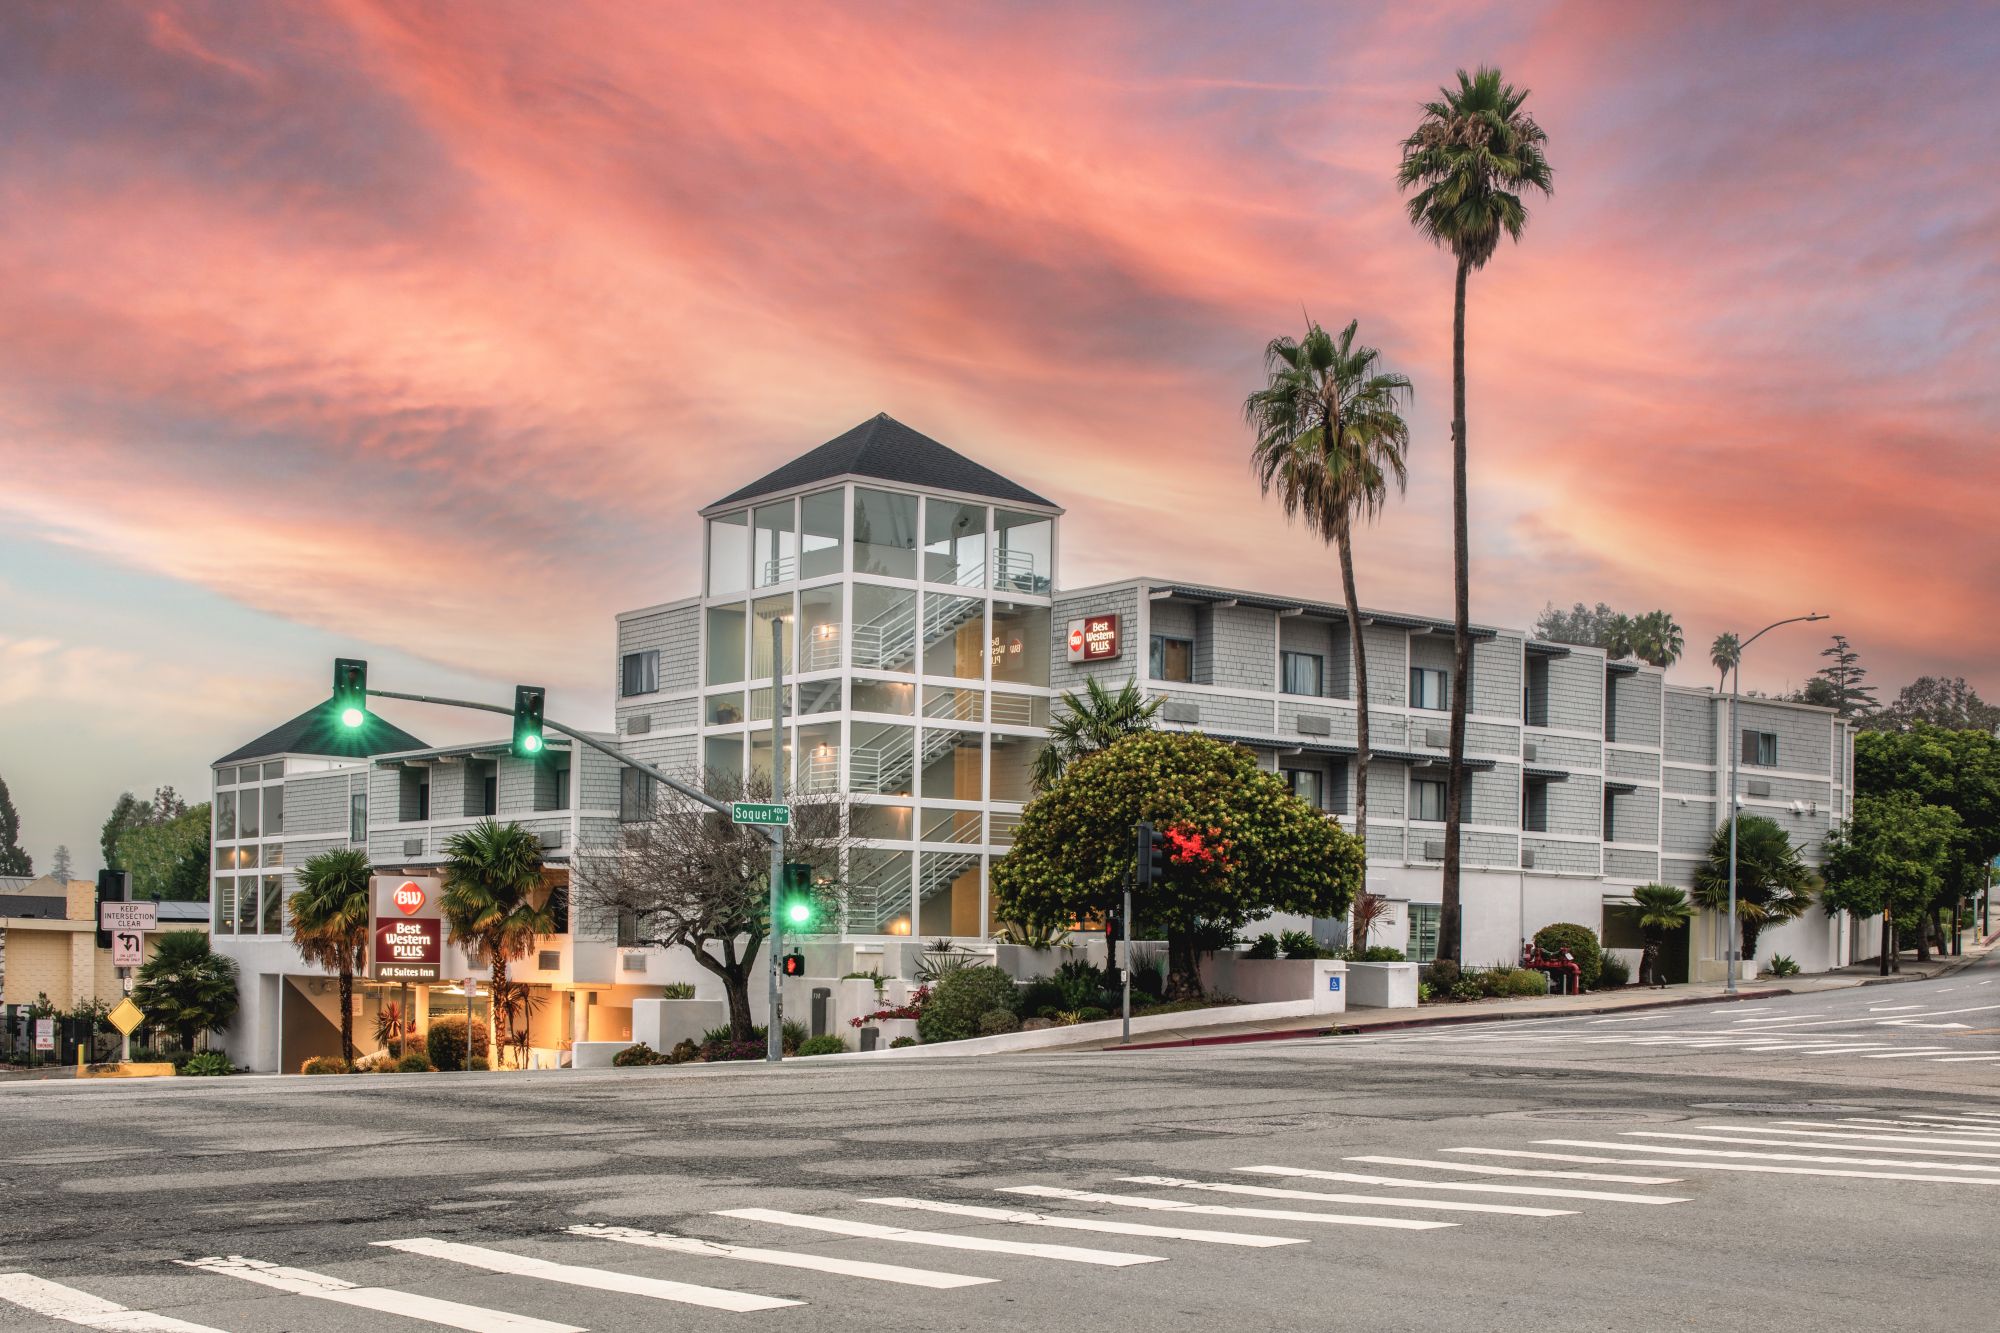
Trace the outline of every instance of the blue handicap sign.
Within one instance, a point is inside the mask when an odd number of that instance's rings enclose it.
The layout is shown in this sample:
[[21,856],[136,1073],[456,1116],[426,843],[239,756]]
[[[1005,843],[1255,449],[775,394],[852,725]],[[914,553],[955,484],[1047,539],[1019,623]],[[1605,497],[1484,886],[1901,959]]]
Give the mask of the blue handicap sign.
[[1330,992],[1339,992],[1341,989],[1342,978],[1338,975],[1329,975],[1328,980]]

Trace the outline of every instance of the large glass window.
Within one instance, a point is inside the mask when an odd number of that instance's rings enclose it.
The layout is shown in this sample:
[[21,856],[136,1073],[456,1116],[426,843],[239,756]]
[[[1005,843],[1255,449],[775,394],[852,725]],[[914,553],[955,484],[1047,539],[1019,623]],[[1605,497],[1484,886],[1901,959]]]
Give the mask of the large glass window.
[[1410,819],[1427,822],[1442,822],[1445,818],[1445,804],[1446,784],[1443,780],[1421,779],[1412,779],[1410,786]]
[[261,836],[260,809],[260,788],[245,788],[238,796],[238,836],[243,839],[253,839]]
[[922,772],[921,795],[927,799],[977,801],[981,799],[983,759],[981,736],[975,732],[925,727],[921,739]]
[[[749,691],[750,721],[769,723],[772,719],[772,706],[773,690],[767,686],[761,689],[753,689]],[[788,718],[796,714],[795,697],[795,687],[788,684],[786,690],[786,714]]]
[[1294,695],[1320,696],[1323,692],[1324,661],[1320,655],[1289,651],[1281,653],[1281,692]]
[[349,842],[354,843],[364,843],[367,838],[368,825],[367,812],[367,795],[365,790],[353,790],[350,795],[350,823]]
[[980,915],[980,858],[976,852],[946,851],[925,851],[920,853],[918,882],[919,908],[918,930],[925,936],[976,936],[982,933]]
[[234,934],[234,879],[218,876],[213,879],[212,927],[214,934],[225,935]]
[[765,587],[793,579],[797,574],[797,544],[794,503],[788,500],[774,504],[761,506],[754,510],[752,564],[754,587]]
[[1159,635],[1153,635],[1150,640],[1149,659],[1149,676],[1155,680],[1186,683],[1193,683],[1194,644],[1192,640]]
[[852,686],[852,711],[903,716],[914,716],[914,686],[908,682],[855,679]]
[[841,666],[844,652],[842,629],[843,590],[840,584],[832,584],[800,592],[800,644],[798,668],[802,672],[836,670]]
[[[979,689],[932,685],[925,685],[923,716],[967,723],[979,723],[982,719],[982,693]],[[1032,725],[1026,721],[1020,725]]]
[[924,674],[979,680],[984,676],[981,647],[985,640],[985,605],[982,599],[927,593],[924,597],[925,646],[924,657]]
[[1405,955],[1408,961],[1427,964],[1436,961],[1441,918],[1440,904],[1412,903],[1408,905],[1409,915],[1409,936]]
[[853,611],[850,629],[851,652],[850,661],[853,666],[874,670],[912,671],[917,650],[916,597],[915,589],[904,589],[857,583],[853,588]]
[[751,679],[768,679],[773,673],[773,625],[783,623],[782,644],[785,673],[790,675],[795,673],[797,656],[792,611],[792,598],[788,593],[776,596],[763,598],[754,603],[751,630]]
[[815,793],[839,791],[840,725],[837,721],[800,726],[798,730],[798,759],[800,770],[796,776],[796,785],[801,790]]
[[215,835],[218,840],[230,840],[236,838],[236,805],[238,792],[230,791],[217,792],[215,800]]
[[993,605],[990,655],[993,682],[1046,687],[1049,681],[1050,657],[1051,609],[1044,605],[1022,604],[995,601]]
[[630,697],[654,692],[659,689],[659,654],[656,649],[623,655],[621,689],[623,696]]
[[932,498],[925,503],[924,579],[929,582],[978,587],[983,585],[987,521],[985,507]]
[[907,725],[856,721],[852,725],[852,741],[849,758],[849,788],[853,793],[907,796],[912,794],[915,760],[915,729]]
[[708,595],[712,597],[737,594],[747,590],[750,555],[749,518],[747,511],[738,511],[711,519],[708,524]]
[[992,586],[998,590],[1044,595],[1050,591],[1053,559],[1053,521],[1046,516],[1002,510],[994,511],[995,539]]
[[262,933],[269,935],[277,935],[283,933],[283,882],[281,876],[267,875],[262,877],[261,915]]
[[259,933],[259,901],[258,878],[252,874],[238,877],[236,884],[236,933],[240,935],[253,935]]
[[906,842],[912,839],[912,809],[908,806],[875,805],[857,802],[850,807],[850,830],[853,838]]
[[740,605],[709,607],[707,614],[707,644],[706,683],[713,684],[731,683],[744,680],[746,615],[744,607]]
[[[772,736],[767,728],[760,730],[753,729],[748,735],[748,765],[747,782],[753,785],[775,790],[775,775],[772,762]],[[785,750],[787,773],[786,790],[796,780],[795,759],[791,729],[787,728],[785,734]],[[782,801],[787,798],[784,792],[776,792],[775,799]]]
[[1021,737],[996,733],[992,735],[989,750],[989,800],[997,802],[1025,803],[1032,797],[1031,772],[1035,756],[1045,741],[1041,738]]
[[850,859],[850,883],[848,907],[849,928],[853,933],[909,936],[912,932],[911,851],[870,848],[855,852]]
[[800,503],[801,527],[800,558],[800,578],[809,579],[840,573],[843,567],[842,552],[844,512],[844,498],[841,490],[836,489],[804,496]]
[[1051,721],[1048,696],[996,692],[991,695],[990,708],[991,721],[996,725],[1023,727],[1048,727]]
[[917,572],[916,548],[917,498],[912,496],[857,487],[854,494],[854,567],[856,572],[898,578],[915,579]]
[[837,678],[808,682],[802,680],[797,689],[800,714],[807,715],[839,711],[841,707],[842,681]]
[[738,690],[707,695],[705,702],[705,720],[708,725],[726,726],[742,722],[745,717],[743,692]]
[[703,759],[710,785],[719,791],[733,791],[740,787],[744,773],[744,748],[741,736],[710,736],[705,738]]
[[281,785],[264,788],[263,815],[263,836],[268,837],[280,836],[284,831],[284,789]]

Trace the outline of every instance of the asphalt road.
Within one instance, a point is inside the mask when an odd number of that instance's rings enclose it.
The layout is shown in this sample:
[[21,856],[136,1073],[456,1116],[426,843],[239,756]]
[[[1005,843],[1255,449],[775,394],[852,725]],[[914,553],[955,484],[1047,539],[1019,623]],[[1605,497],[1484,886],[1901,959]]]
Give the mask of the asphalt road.
[[555,1073],[0,1085],[0,1329],[484,1329],[1159,1329],[1165,1327],[1457,1329],[1979,1329],[1995,1324],[1990,1234],[2000,1217],[2000,1061],[1866,1058],[1925,1047],[2000,1056],[2000,961],[1944,980],[1682,1010],[1624,1023],[1494,1024],[1451,1031],[1130,1053]]

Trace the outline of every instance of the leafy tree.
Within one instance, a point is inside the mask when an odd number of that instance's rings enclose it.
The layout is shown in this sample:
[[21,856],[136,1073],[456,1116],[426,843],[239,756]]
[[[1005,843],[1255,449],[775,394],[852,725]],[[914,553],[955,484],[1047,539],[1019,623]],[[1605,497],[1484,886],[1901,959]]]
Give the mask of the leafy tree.
[[[1927,803],[1949,809],[1959,820],[1959,831],[1948,847],[1943,884],[1924,920],[1956,914],[1964,901],[1977,895],[1986,883],[1987,867],[2000,852],[2000,737],[1979,729],[1949,730],[1918,721],[1901,731],[1865,731],[1855,738],[1855,784],[1858,797],[1907,791]],[[1957,939],[1954,927],[1947,922],[1940,927],[1947,944]],[[1919,956],[1925,952],[1926,932],[1918,930]]]
[[[1801,917],[1812,903],[1816,878],[1779,824],[1763,815],[1738,815],[1736,890],[1741,952],[1745,960],[1754,960],[1757,940],[1762,928]],[[1729,876],[1730,825],[1726,819],[1713,834],[1706,861],[1696,870],[1693,899],[1709,910],[1727,911]]]
[[1920,724],[1955,730],[1970,729],[1992,733],[2000,729],[2000,706],[1986,704],[1963,677],[1951,678],[1924,676],[1903,687],[1895,701],[1867,717],[1861,724],[1865,729],[1902,732]]
[[229,957],[214,952],[205,931],[179,930],[155,935],[153,955],[137,969],[131,998],[153,1021],[176,1030],[183,1051],[192,1051],[196,1034],[205,1031],[225,1031],[239,1008],[237,964]]
[[188,807],[172,786],[156,788],[152,801],[142,801],[129,792],[122,792],[101,829],[100,843],[106,869],[129,872],[131,868],[120,859],[120,845],[126,834],[134,829],[172,821],[188,813]]
[[32,858],[19,844],[20,822],[4,779],[0,779],[0,874],[18,876],[32,875]]
[[[658,803],[649,818],[621,826],[622,845],[579,857],[577,873],[582,892],[645,936],[669,947],[686,946],[698,964],[721,980],[728,1009],[731,1041],[755,1040],[749,995],[753,967],[769,932],[769,840],[756,828],[743,825],[677,794]],[[844,804],[837,796],[793,792],[785,853],[788,861],[811,866],[816,909],[825,923],[819,930],[834,929],[844,904],[840,870],[853,844],[845,831]],[[703,785],[707,794],[722,801],[770,801],[774,795],[769,777],[743,777],[710,771]]]
[[1138,929],[1165,933],[1169,943],[1169,992],[1177,996],[1200,995],[1198,964],[1203,940],[1232,938],[1244,925],[1277,911],[1332,917],[1347,909],[1362,881],[1363,851],[1359,840],[1292,795],[1277,775],[1261,770],[1249,752],[1197,733],[1144,731],[1080,760],[1025,810],[1014,844],[991,872],[998,910],[1005,917],[1037,919],[1099,915],[1119,905],[1131,863],[1135,826],[1146,820],[1167,831],[1173,849],[1165,879],[1134,900]]
[[73,863],[71,854],[66,845],[59,845],[53,855],[50,874],[60,882],[67,883],[73,875]]
[[1794,701],[1825,708],[1838,708],[1840,698],[1837,686],[1822,676],[1817,675],[1806,682],[1805,687],[1789,697]]
[[338,972],[342,1058],[352,1064],[354,1057],[352,1005],[354,973],[364,965],[371,920],[369,894],[373,868],[365,852],[358,848],[339,848],[310,857],[298,871],[299,888],[289,899],[294,943],[305,962]]
[[1833,705],[1844,718],[1875,711],[1879,706],[1875,686],[1863,683],[1868,673],[1866,668],[1860,665],[1859,656],[1844,635],[1833,634],[1830,646],[1822,650],[1820,656],[1831,659],[1817,674],[1816,679],[1824,680],[1832,690]]
[[132,875],[131,889],[136,900],[156,897],[172,901],[198,901],[208,898],[211,822],[208,802],[162,816],[159,805],[152,807],[155,818],[126,830],[119,838],[117,850],[120,868]]
[[1276,490],[1288,520],[1301,517],[1315,536],[1336,546],[1349,631],[1356,712],[1355,827],[1365,839],[1371,739],[1367,660],[1355,576],[1352,537],[1356,521],[1374,521],[1384,507],[1392,483],[1399,494],[1406,486],[1409,430],[1399,411],[1413,394],[1409,380],[1401,374],[1378,369],[1379,350],[1353,344],[1359,322],[1353,320],[1335,337],[1311,322],[1302,341],[1280,336],[1266,347],[1266,386],[1247,396],[1243,413],[1256,434],[1251,461],[1264,495]]
[[1498,70],[1481,66],[1473,76],[1458,70],[1457,88],[1441,88],[1439,99],[1424,105],[1418,127],[1403,141],[1397,181],[1403,190],[1416,189],[1407,204],[1408,217],[1419,233],[1454,256],[1453,380],[1454,644],[1445,835],[1438,957],[1456,962],[1460,953],[1460,830],[1465,782],[1464,751],[1470,660],[1469,565],[1465,337],[1468,275],[1492,259],[1503,233],[1518,242],[1529,216],[1522,195],[1529,191],[1552,192],[1552,171],[1543,150],[1547,135],[1522,109],[1528,94],[1505,83]]
[[1546,641],[1599,647],[1605,641],[1607,628],[1616,614],[1608,604],[1599,601],[1593,608],[1577,601],[1567,613],[1548,603],[1535,621],[1533,628],[1534,637]]
[[1126,734],[1150,728],[1165,698],[1148,698],[1132,679],[1114,694],[1094,677],[1087,679],[1084,696],[1066,690],[1058,699],[1058,712],[1050,728],[1049,738],[1036,757],[1032,777],[1035,791],[1041,791],[1054,782],[1069,763],[1082,756],[1104,748]]
[[490,965],[493,1001],[488,1006],[488,1046],[498,1057],[497,1002],[507,985],[508,962],[531,951],[539,937],[554,932],[556,920],[549,904],[554,886],[544,878],[539,837],[518,824],[485,820],[450,837],[445,848],[447,859],[440,905],[452,941],[481,951]]
[[1741,648],[1739,635],[1726,632],[1717,635],[1711,646],[1711,663],[1720,672],[1719,691],[1727,688],[1729,674],[1740,662]]
[[[1946,888],[1953,845],[1964,833],[1957,815],[1945,807],[1927,804],[1914,791],[1898,790],[1886,793],[1857,795],[1853,817],[1830,834],[1825,847],[1823,903],[1830,909],[1845,911],[1857,916],[1882,915],[1881,974],[1887,976],[1899,952],[1898,932],[1916,923]],[[1923,933],[1918,934],[1920,960],[1927,956]]]
[[1638,910],[1638,924],[1645,942],[1641,966],[1640,984],[1661,984],[1659,959],[1669,932],[1686,926],[1695,914],[1695,908],[1682,888],[1659,883],[1651,883],[1635,887],[1633,894]]
[[1615,611],[1607,604],[1599,601],[1593,609],[1578,601],[1568,613],[1548,604],[1534,626],[1535,637],[1550,641],[1579,644],[1603,649],[1612,660],[1634,656],[1655,666],[1668,667],[1681,657],[1684,647],[1684,633],[1670,613],[1659,609],[1635,616]]

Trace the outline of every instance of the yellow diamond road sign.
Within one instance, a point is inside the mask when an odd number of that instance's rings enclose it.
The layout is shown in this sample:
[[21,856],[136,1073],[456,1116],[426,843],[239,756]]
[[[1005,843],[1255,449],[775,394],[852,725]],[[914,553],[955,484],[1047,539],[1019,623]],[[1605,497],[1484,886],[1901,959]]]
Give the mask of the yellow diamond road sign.
[[129,997],[122,1000],[107,1016],[109,1021],[123,1034],[128,1035],[146,1021],[145,1013]]

